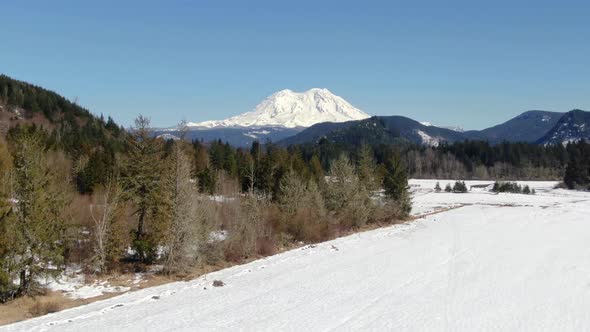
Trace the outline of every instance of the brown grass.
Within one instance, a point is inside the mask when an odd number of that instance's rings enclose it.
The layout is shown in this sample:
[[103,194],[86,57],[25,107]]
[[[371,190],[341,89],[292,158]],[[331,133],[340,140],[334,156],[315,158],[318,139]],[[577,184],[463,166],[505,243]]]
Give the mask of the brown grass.
[[[256,254],[249,257],[233,257],[225,261],[220,261],[212,265],[207,264],[193,269],[188,273],[181,275],[166,276],[158,274],[148,276],[145,281],[135,285],[128,284],[128,279],[133,279],[133,275],[128,273],[135,272],[130,264],[121,264],[113,270],[120,271],[107,276],[101,276],[100,280],[109,280],[110,285],[132,286],[132,290],[147,288],[176,281],[191,280],[203,275],[239,264],[244,264],[265,257],[302,247],[310,243],[326,241],[353,234],[373,230],[379,228],[412,221],[418,218],[385,222],[373,222],[361,227],[351,228],[335,223],[327,222],[323,224],[309,223],[303,218],[293,218],[291,227],[301,227],[301,236],[305,242],[291,240],[285,243],[277,243],[276,236],[258,237]],[[34,298],[28,297],[19,298],[8,303],[0,305],[0,325],[7,324],[58,311],[110,298],[122,293],[108,293],[101,296],[88,299],[71,299],[58,292],[50,292]],[[271,230],[269,235],[279,231],[276,218],[270,213],[265,216],[264,225]],[[92,282],[92,277],[88,277],[88,282]],[[431,213],[440,213],[448,209]]]

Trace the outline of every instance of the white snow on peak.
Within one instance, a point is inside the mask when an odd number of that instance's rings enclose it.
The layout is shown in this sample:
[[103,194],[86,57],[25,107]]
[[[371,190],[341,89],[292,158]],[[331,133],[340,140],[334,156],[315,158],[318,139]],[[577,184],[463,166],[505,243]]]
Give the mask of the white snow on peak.
[[421,137],[422,143],[423,144],[428,146],[435,147],[439,146],[439,145],[442,140],[440,137],[433,137],[424,132],[420,130],[416,129],[415,132]]
[[445,129],[447,129],[458,132],[464,132],[464,128],[460,126],[454,125],[456,126],[444,126],[436,125],[430,122],[426,121],[423,121],[419,123],[421,124],[428,127],[433,126]]
[[317,123],[326,122],[341,122],[364,119],[370,117],[368,114],[356,108],[342,98],[323,88],[314,88],[301,93],[287,89],[276,92],[257,105],[253,111],[248,112],[222,120],[207,121],[198,123],[188,123],[188,127],[203,127],[207,128],[224,127],[251,127],[274,126],[291,128],[300,127],[308,127]]

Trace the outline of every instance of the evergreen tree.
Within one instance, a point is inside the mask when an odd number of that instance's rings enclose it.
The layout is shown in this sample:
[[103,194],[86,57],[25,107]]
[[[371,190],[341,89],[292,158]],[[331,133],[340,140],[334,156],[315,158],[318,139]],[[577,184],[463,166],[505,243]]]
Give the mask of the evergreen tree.
[[406,171],[398,155],[394,154],[385,165],[386,173],[383,182],[383,187],[384,187],[386,196],[396,202],[400,209],[403,216],[407,216],[411,210],[411,199],[408,190],[408,179]]
[[314,154],[311,159],[309,165],[310,163],[310,168],[311,174],[314,180],[321,186],[325,183],[324,176],[324,171],[319,158],[316,154]]
[[445,187],[445,192],[449,193],[453,191],[452,186],[451,187],[450,183],[447,183]]
[[162,222],[161,217],[161,203],[164,198],[162,194],[163,150],[163,141],[154,136],[149,126],[149,119],[140,115],[135,121],[132,138],[128,141],[129,149],[128,158],[124,169],[123,184],[127,198],[135,204],[136,208],[134,213],[137,217],[137,227],[134,235],[133,246],[138,258],[145,262],[153,260],[158,239],[163,234],[158,234],[158,223]]
[[14,238],[10,232],[10,227],[14,226],[14,214],[12,210],[11,198],[10,173],[12,169],[12,161],[6,145],[0,141],[0,304],[12,298],[15,294],[16,288],[13,282],[14,272],[13,259],[16,258],[13,253],[14,247],[12,242]]
[[346,155],[342,154],[339,158],[333,161],[331,166],[325,190],[326,192],[326,207],[337,215],[340,223],[346,226],[353,227],[357,227],[365,225],[370,219],[374,211],[375,207],[365,186],[361,185],[355,169],[350,160]]
[[65,223],[62,215],[66,202],[65,191],[60,186],[54,170],[50,168],[46,161],[46,154],[39,134],[22,131],[14,140],[12,149],[14,162],[14,191],[13,196],[15,201],[14,218],[10,219],[7,229],[12,238],[11,245],[11,256],[13,271],[17,271],[20,282],[18,289],[18,295],[33,294],[37,291],[37,281],[39,277],[60,274],[64,256],[64,245]]
[[453,192],[458,193],[463,193],[467,192],[467,187],[464,181],[456,181],[453,187]]
[[368,191],[374,191],[379,189],[380,183],[379,179],[377,177],[377,166],[374,158],[372,149],[367,145],[361,145],[358,152],[357,171],[358,176],[361,184],[365,186]]

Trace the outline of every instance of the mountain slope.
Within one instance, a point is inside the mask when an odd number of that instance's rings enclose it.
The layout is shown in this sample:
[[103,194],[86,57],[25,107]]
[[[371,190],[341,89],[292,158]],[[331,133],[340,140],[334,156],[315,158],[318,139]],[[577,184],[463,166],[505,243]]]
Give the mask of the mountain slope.
[[370,116],[356,108],[342,98],[333,94],[329,90],[315,88],[301,93],[288,90],[283,90],[273,94],[257,105],[253,111],[245,113],[221,121],[208,121],[197,123],[188,123],[189,127],[215,128],[222,127],[260,127],[277,126],[289,128],[308,127],[314,124],[324,122],[341,122],[364,119]]
[[545,135],[557,123],[564,113],[533,110],[523,113],[510,120],[498,125],[479,131],[466,131],[464,134],[467,139],[475,139],[486,140],[492,143],[499,143],[503,141],[516,142],[526,142],[531,143],[535,142]]
[[0,75],[0,120],[1,134],[6,134],[9,129],[18,125],[33,124],[54,133],[66,150],[76,150],[75,153],[87,153],[100,145],[118,145],[113,141],[122,139],[126,134],[123,128],[119,127],[110,116],[106,121],[101,117],[96,117],[86,109],[67,99],[57,93],[29,83],[11,78],[5,75]]
[[553,127],[550,131],[547,132],[544,136],[537,140],[537,143],[542,144],[566,144],[570,142],[576,142],[583,139],[586,140],[590,140],[590,112],[586,112],[581,110],[572,110],[572,111],[565,113]]
[[[258,141],[262,143],[269,141],[276,142],[299,133],[302,129],[298,128],[274,127],[244,127],[210,128],[190,128],[186,135],[186,139],[207,142],[219,140],[226,142],[235,147],[249,147],[254,141]],[[165,137],[165,139],[179,137],[178,131],[167,129],[165,130],[155,130],[155,135]]]
[[313,142],[317,142],[320,138],[324,138],[335,143],[341,143],[357,145],[362,143],[371,144],[392,143],[402,140],[417,144],[422,144],[432,146],[436,146],[443,142],[451,142],[463,139],[462,133],[447,129],[430,126],[426,126],[416,121],[406,117],[400,116],[376,116],[368,119],[335,124],[319,124],[311,127],[292,137],[286,139],[279,143],[283,145],[289,145]]
[[401,140],[424,145],[435,146],[443,142],[451,142],[465,140],[485,140],[494,145],[503,141],[514,142],[560,144],[565,141],[575,141],[581,138],[589,139],[590,122],[588,118],[588,113],[579,110],[565,113],[541,111],[528,111],[504,123],[479,131],[474,130],[462,132],[455,130],[433,126],[428,123],[421,123],[402,116],[379,116],[364,120],[333,124],[321,123],[306,129],[294,136],[283,140],[280,144],[287,145],[317,142],[321,137],[334,142],[357,144],[362,141],[369,144],[392,143]]

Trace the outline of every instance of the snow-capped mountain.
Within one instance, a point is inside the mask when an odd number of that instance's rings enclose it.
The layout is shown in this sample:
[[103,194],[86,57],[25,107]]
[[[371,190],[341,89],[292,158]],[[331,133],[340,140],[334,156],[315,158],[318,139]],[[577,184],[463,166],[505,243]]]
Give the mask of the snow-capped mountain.
[[590,112],[586,112],[581,110],[572,110],[561,117],[555,126],[542,138],[538,142],[539,144],[550,145],[560,144],[564,145],[582,140],[590,141]]
[[208,121],[197,123],[188,123],[188,127],[215,128],[240,127],[268,127],[273,126],[291,128],[306,127],[323,122],[341,122],[364,119],[370,116],[352,105],[342,98],[325,89],[315,88],[301,93],[286,89],[276,92],[257,105],[253,111],[234,116],[224,120]]

